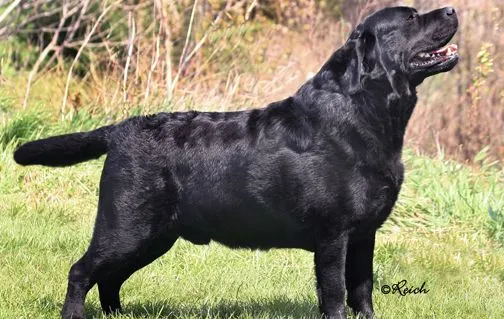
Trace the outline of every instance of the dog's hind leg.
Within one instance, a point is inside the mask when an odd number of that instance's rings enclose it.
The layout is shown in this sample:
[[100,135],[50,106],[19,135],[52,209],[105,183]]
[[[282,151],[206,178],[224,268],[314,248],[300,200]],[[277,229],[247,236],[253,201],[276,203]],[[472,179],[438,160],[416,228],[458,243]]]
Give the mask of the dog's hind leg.
[[84,318],[84,303],[86,295],[90,288],[94,285],[93,278],[90,274],[89,268],[90,265],[86,254],[72,266],[69,275],[67,292],[61,316],[64,319],[79,319]]
[[137,270],[148,264],[170,249],[178,237],[176,206],[177,207],[176,193],[168,178],[164,179],[164,183],[152,183],[152,176],[141,175],[145,180],[132,179],[133,174],[125,174],[116,167],[107,168],[106,162],[100,186],[100,194],[97,217],[93,236],[88,250],[80,260],[72,266],[69,275],[68,289],[62,313],[63,319],[76,318],[84,318],[84,303],[87,292],[97,283],[99,287],[100,299],[103,310],[107,313],[115,312],[120,310],[119,290],[123,282]]
[[170,249],[178,237],[175,233],[170,231],[162,232],[154,231],[153,227],[142,227],[137,224],[138,220],[133,222],[134,219],[127,221],[118,228],[108,227],[99,216],[91,244],[87,251],[81,259],[72,266],[69,275],[68,289],[62,313],[62,318],[69,319],[84,318],[84,303],[86,294],[94,284],[98,284],[101,305],[105,313],[120,312],[121,308],[119,297],[119,291],[122,284],[127,279],[137,270],[147,265]]
[[99,296],[102,309],[106,314],[121,312],[121,306],[119,294],[122,284],[136,271],[151,263],[153,261],[168,251],[176,241],[176,237],[175,239],[169,237],[159,240],[153,241],[151,245],[144,248],[131,260],[125,260],[123,265],[119,268],[112,270],[110,274],[102,277],[98,282]]

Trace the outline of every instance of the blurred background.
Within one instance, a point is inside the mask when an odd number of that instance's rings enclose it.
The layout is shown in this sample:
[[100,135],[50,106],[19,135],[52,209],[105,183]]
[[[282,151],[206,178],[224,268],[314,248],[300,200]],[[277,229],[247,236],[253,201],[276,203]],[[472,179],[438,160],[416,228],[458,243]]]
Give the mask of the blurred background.
[[504,44],[503,28],[504,0],[403,1],[297,0],[146,0],[112,1],[90,0],[18,0],[0,1],[0,123],[3,127],[0,136],[0,145],[24,141],[35,131],[43,133],[47,124],[54,123],[75,128],[86,128],[136,115],[161,111],[202,110],[222,111],[260,107],[294,93],[346,39],[353,26],[367,14],[385,6],[396,5],[415,6],[420,12],[451,5],[456,7],[461,24],[454,43],[458,43],[461,61],[454,71],[428,79],[420,88],[420,99],[407,133],[407,145],[421,153],[441,155],[471,164],[499,162],[504,156],[504,73],[501,49]]

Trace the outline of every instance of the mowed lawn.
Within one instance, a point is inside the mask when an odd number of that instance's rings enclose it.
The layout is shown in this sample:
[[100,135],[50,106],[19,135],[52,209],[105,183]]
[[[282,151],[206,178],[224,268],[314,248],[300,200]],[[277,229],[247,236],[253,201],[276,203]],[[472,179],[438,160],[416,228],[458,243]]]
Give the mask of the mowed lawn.
[[[405,151],[405,160],[407,168],[406,181],[398,204],[392,216],[379,232],[374,265],[375,276],[374,305],[378,318],[504,318],[504,178],[502,170],[489,164],[477,169],[441,159],[428,159]],[[12,160],[12,146],[5,146],[0,152],[0,318],[56,318],[62,306],[66,289],[68,269],[85,251],[92,232],[97,202],[98,184],[103,159],[67,168],[19,167]],[[121,291],[124,314],[116,318],[319,318],[316,297],[312,254],[299,250],[279,250],[265,251],[232,250],[215,243],[198,247],[180,239],[168,253],[131,277]],[[409,286],[418,287],[424,283],[428,293],[403,295],[380,293],[381,286],[396,283],[406,279]],[[102,318],[96,286],[88,295],[85,308],[89,318]]]

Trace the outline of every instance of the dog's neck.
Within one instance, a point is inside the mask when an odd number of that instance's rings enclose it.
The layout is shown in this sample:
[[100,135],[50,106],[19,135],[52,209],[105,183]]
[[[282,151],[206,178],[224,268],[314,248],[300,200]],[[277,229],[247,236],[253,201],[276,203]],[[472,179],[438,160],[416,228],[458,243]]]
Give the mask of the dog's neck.
[[391,150],[397,151],[401,151],[408,122],[412,114],[417,101],[416,88],[408,85],[407,79],[393,73],[390,78],[384,77],[378,80],[366,81],[362,84],[362,89],[352,94],[352,99],[356,108],[360,108],[361,120],[369,125],[370,128],[374,130],[377,135],[381,135],[383,141],[388,141]]
[[350,52],[339,49],[334,54],[315,76],[313,80],[315,85],[320,84],[320,89],[344,95],[350,97],[352,106],[358,109],[359,119],[383,141],[388,144],[386,148],[397,152],[401,151],[406,128],[417,101],[416,87],[412,85],[406,75],[393,71],[388,72],[377,63],[374,70],[360,79],[358,85],[352,82],[353,73],[359,66],[355,65],[356,59],[348,58]]

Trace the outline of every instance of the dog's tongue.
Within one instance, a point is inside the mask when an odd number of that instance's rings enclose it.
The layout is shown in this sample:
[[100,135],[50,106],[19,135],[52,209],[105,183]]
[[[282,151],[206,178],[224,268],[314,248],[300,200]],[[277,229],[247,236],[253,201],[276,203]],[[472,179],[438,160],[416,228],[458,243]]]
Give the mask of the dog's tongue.
[[449,45],[445,47],[438,50],[431,52],[434,53],[440,53],[444,55],[451,55],[452,53],[456,53],[458,50],[458,46],[455,44],[449,44]]

